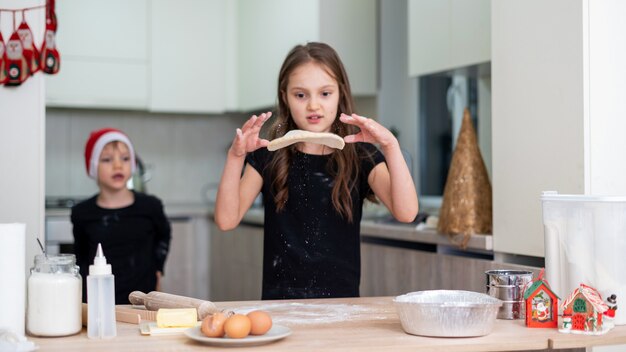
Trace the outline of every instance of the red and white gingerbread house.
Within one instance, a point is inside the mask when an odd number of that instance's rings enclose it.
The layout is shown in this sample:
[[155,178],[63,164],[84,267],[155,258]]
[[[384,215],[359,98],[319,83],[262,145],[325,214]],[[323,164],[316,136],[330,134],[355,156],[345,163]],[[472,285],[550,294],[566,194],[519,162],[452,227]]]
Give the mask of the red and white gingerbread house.
[[600,334],[604,332],[602,323],[603,314],[608,308],[607,304],[603,301],[601,296],[597,290],[581,283],[561,304],[563,311],[563,319],[560,331],[565,332],[581,333],[586,334]]

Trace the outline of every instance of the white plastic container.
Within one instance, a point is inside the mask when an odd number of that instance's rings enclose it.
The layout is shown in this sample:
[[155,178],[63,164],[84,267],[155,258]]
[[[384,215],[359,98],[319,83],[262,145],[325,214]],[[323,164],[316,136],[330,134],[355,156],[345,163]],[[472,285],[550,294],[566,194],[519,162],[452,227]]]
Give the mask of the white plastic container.
[[112,273],[111,265],[107,263],[100,244],[98,244],[96,256],[94,259],[94,264],[89,266],[89,274],[87,278],[88,328],[88,337],[92,339],[103,339],[114,338],[116,334],[115,303],[114,277]]
[[[604,196],[560,195],[556,192],[544,192],[542,197],[545,250],[546,279],[555,293],[562,299],[566,298],[581,282],[596,288],[605,300],[610,294],[616,294],[618,306],[623,305],[626,300],[626,197]],[[618,309],[616,312],[615,325],[626,325],[626,309]]]

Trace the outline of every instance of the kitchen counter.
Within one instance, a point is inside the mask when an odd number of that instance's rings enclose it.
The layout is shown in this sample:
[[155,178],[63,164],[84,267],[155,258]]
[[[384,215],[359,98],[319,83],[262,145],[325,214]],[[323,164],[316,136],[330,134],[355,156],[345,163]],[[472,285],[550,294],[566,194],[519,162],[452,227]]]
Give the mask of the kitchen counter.
[[[164,210],[167,216],[171,218],[198,216],[208,216],[213,214],[213,206],[203,203],[169,203],[164,205]],[[69,217],[72,209],[64,207],[51,207],[45,209],[45,215],[55,217]]]
[[[387,211],[387,215],[379,215],[375,217],[366,217],[361,220],[361,235],[381,239],[409,242],[414,242],[438,245],[455,246],[462,241],[463,236],[459,235],[451,237],[437,233],[436,229],[428,228],[419,228],[415,225],[399,223],[384,222],[389,218]],[[476,234],[470,236],[466,250],[493,251],[493,243],[492,236],[488,234]],[[244,216],[242,220],[242,224],[247,225],[255,225],[262,226],[264,221],[264,215],[263,208],[251,208]]]
[[[448,246],[454,246],[461,241],[463,236],[459,235],[452,237],[440,234],[433,228],[418,229],[415,225],[381,221],[388,218],[388,211],[375,217],[364,217],[361,222],[361,235],[367,237],[388,240]],[[184,218],[193,216],[212,217],[214,209],[212,205],[204,203],[167,203],[165,207],[165,212],[170,219]],[[493,251],[493,241],[491,235],[476,234],[471,236],[467,244],[466,250]],[[242,219],[242,225],[262,226],[264,221],[264,211],[262,207],[251,207]],[[61,218],[70,216],[70,208],[47,208],[45,216]]]
[[[541,350],[559,348],[582,348],[599,345],[626,344],[626,326],[619,326],[602,336],[563,334],[554,329],[531,329],[524,326],[523,320],[497,320],[493,331],[488,336],[468,338],[436,338],[415,336],[404,333],[392,302],[393,297],[370,297],[364,298],[264,301],[219,302],[218,307],[245,313],[254,309],[268,310],[277,324],[287,326],[292,330],[292,334],[284,339],[260,346],[235,348],[239,351],[441,351],[500,351]],[[59,338],[28,338],[39,346],[39,351],[172,351],[206,351],[210,346],[192,340],[183,335],[161,336],[141,336],[137,324],[118,323],[118,336],[111,340],[88,340],[85,329],[78,335]]]

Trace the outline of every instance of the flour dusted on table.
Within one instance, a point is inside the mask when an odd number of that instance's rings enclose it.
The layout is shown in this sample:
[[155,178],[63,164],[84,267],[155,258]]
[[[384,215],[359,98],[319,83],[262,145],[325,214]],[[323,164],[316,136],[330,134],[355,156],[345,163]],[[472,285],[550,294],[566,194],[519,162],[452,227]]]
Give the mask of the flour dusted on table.
[[397,317],[395,311],[384,306],[376,307],[369,307],[360,305],[340,304],[321,304],[292,302],[294,303],[272,303],[263,305],[251,306],[243,306],[237,309],[237,313],[244,314],[254,310],[264,310],[271,314],[274,324],[293,326],[298,325],[327,324],[332,323],[351,321],[384,320]]

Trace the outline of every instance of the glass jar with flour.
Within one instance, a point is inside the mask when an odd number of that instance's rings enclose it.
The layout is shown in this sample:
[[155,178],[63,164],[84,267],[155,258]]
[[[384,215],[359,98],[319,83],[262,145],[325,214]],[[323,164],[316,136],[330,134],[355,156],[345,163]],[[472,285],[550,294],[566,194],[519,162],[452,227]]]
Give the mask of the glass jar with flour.
[[30,272],[27,285],[27,320],[26,325],[28,333],[35,336],[63,336],[75,334],[82,330],[82,279],[79,273],[79,268],[76,264],[76,259],[73,254],[45,255],[35,255],[34,266]]

